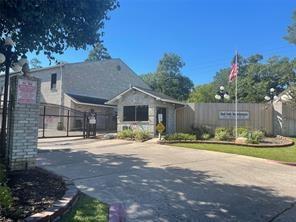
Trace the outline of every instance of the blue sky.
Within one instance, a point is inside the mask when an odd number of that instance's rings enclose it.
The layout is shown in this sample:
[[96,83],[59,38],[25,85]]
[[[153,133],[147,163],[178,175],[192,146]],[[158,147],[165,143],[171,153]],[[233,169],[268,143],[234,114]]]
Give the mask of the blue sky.
[[[104,30],[105,34],[103,38],[105,45],[112,57],[120,58],[130,66],[137,74],[141,74],[155,71],[158,62],[165,52],[174,52],[181,56],[186,64],[183,70],[184,74],[192,79],[195,84],[201,84],[210,82],[215,74],[220,68],[227,67],[236,49],[245,56],[260,52],[266,58],[273,55],[293,57],[296,53],[296,47],[286,42],[283,37],[286,33],[287,27],[291,22],[292,13],[296,6],[296,0],[119,0],[121,7],[110,13],[111,20],[106,21]],[[67,62],[75,62],[82,61],[87,57],[88,51],[68,49],[65,53],[57,58]],[[44,66],[48,66],[48,60],[42,56],[38,56]],[[36,57],[30,54],[29,58]]]

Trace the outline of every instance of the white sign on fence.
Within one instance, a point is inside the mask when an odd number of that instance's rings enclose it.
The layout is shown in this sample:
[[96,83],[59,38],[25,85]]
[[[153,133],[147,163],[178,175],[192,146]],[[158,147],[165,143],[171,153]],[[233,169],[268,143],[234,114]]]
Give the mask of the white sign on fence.
[[[234,111],[219,111],[219,119],[225,120],[229,119],[231,120],[235,120],[236,118],[236,112]],[[237,119],[240,120],[248,120],[249,118],[249,112],[237,112]]]
[[20,79],[18,80],[17,91],[17,103],[20,104],[36,104],[37,90],[37,81],[35,81],[24,79]]

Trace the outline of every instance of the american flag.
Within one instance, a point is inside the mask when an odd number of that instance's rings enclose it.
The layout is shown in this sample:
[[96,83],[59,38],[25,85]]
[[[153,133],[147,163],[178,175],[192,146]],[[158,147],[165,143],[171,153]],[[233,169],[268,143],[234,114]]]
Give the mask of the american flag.
[[237,54],[236,56],[235,63],[232,64],[231,70],[229,76],[229,82],[231,82],[237,77],[238,73],[238,69],[239,69],[237,61]]

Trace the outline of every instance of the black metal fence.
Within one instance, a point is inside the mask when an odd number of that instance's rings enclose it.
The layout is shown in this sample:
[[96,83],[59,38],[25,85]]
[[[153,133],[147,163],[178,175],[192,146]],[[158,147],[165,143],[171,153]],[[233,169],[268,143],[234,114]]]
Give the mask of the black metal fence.
[[[70,137],[78,136],[85,137],[87,128],[87,113],[67,107],[53,104],[41,104],[40,107],[39,127],[38,136],[39,138]],[[96,113],[96,132],[100,133],[105,132],[115,131],[117,126],[116,125],[116,116],[108,114]]]
[[[77,110],[72,109],[68,107],[52,104],[41,104],[40,107],[39,123],[38,130],[38,137],[41,138],[69,137],[85,137],[87,128],[87,113]],[[116,116],[112,115],[103,114],[97,113],[96,116],[97,117],[96,132],[100,133],[114,131],[116,130]],[[0,127],[2,122],[2,114],[3,110],[1,100],[0,102]]]
[[85,136],[86,124],[86,113],[76,110],[71,109],[67,107],[55,105],[47,104],[41,104],[40,108],[39,131],[38,136],[39,138],[58,137],[82,136]]

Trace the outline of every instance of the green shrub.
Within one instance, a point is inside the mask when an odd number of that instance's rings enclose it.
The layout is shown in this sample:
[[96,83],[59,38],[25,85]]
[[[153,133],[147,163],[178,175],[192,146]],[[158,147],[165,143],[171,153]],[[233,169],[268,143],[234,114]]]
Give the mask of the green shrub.
[[8,209],[12,203],[13,199],[12,200],[12,195],[10,190],[6,185],[6,169],[4,165],[2,164],[0,164],[0,212],[2,207],[2,209]]
[[117,133],[117,137],[120,139],[134,139],[135,134],[134,133],[131,129],[125,129]]
[[203,133],[201,137],[202,140],[208,140],[213,137],[212,136],[212,135],[208,133]]
[[144,141],[150,139],[150,133],[147,131],[138,130],[134,132],[134,136],[135,140],[140,141]]
[[10,189],[6,186],[0,186],[0,206],[5,209],[9,208],[12,204],[13,200],[12,195]]
[[[249,134],[249,130],[246,128],[241,128],[243,127],[237,129],[238,138],[239,137],[241,137],[248,138]],[[235,135],[235,128],[233,131],[233,135]]]
[[165,138],[165,140],[172,141],[189,140],[194,140],[196,139],[195,135],[191,134],[181,133],[176,133],[174,134],[166,135]]
[[231,134],[229,129],[225,128],[216,128],[215,133],[215,139],[222,141],[226,141],[231,139]]
[[250,131],[247,142],[249,143],[256,144],[260,143],[264,137],[264,133],[263,132],[259,130],[256,130],[251,132]]
[[195,135],[197,140],[200,139],[204,139],[202,138],[203,134],[210,134],[211,136],[211,130],[205,126],[199,126],[197,127],[191,126],[191,128]]

